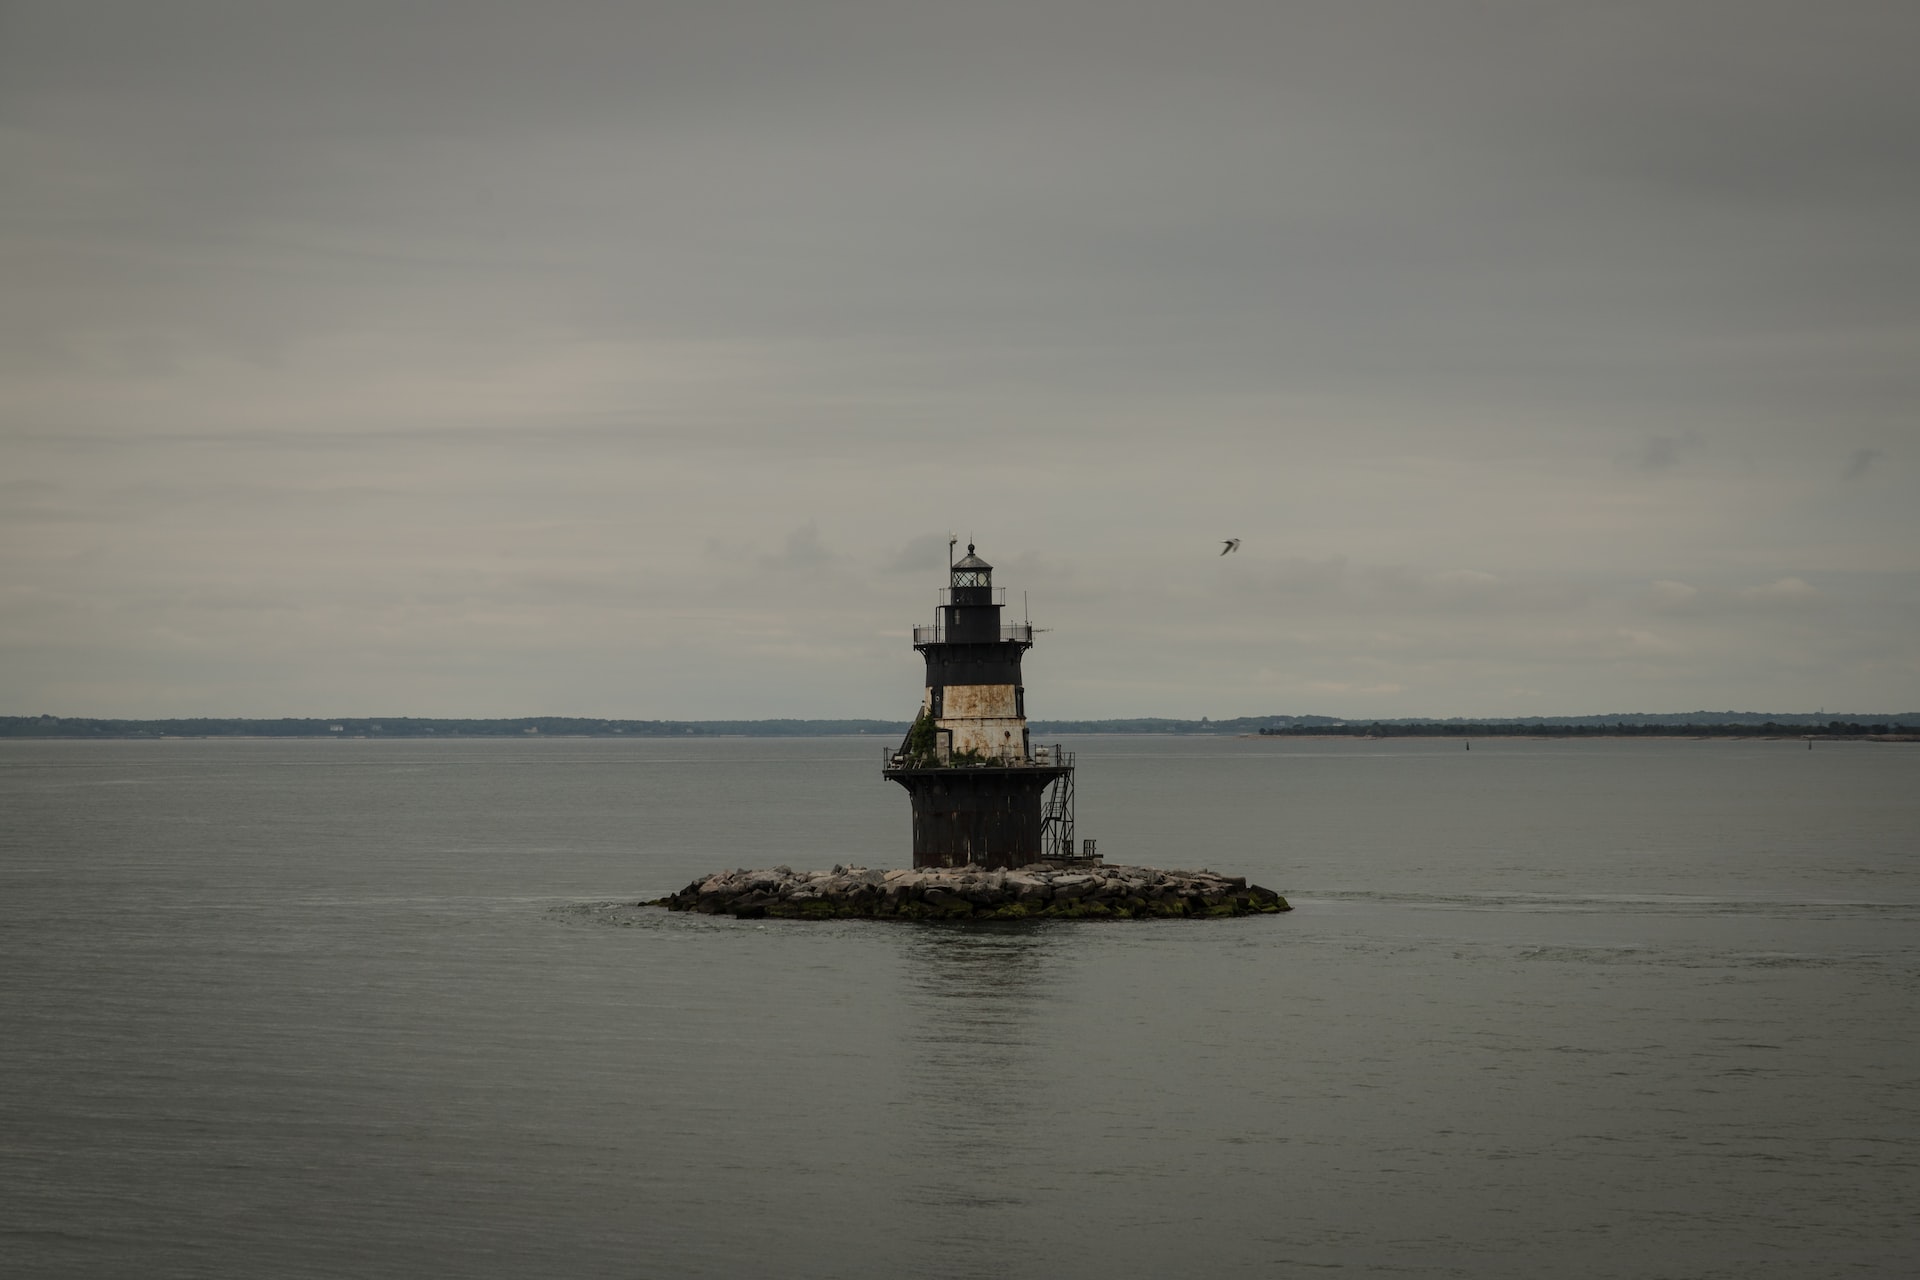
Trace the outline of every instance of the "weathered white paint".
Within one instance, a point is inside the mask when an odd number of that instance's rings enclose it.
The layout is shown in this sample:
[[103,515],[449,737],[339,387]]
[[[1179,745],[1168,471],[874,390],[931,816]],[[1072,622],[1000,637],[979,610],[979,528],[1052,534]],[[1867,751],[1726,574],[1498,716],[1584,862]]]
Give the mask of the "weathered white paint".
[[[942,719],[959,720],[990,718],[1018,718],[1016,685],[945,685],[943,700]],[[932,692],[929,688],[926,696],[930,700]]]
[[985,755],[1008,756],[1017,760],[1024,760],[1024,721],[1017,718],[993,718],[952,721],[943,719],[936,721],[936,727],[952,732],[952,750],[956,752],[975,751]]
[[[943,687],[942,714],[935,719],[935,727],[951,734],[951,750],[957,753],[972,751],[985,755],[1026,760],[1026,722],[1018,713],[1016,685],[950,685]],[[933,691],[929,686],[923,696],[922,711],[931,709]]]

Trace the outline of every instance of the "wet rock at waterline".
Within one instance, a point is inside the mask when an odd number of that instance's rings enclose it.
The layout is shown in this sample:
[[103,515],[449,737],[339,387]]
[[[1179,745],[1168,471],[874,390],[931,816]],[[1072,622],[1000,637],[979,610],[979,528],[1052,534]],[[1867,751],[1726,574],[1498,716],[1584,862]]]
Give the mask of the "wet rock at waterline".
[[975,867],[883,871],[837,865],[830,871],[798,872],[786,867],[722,872],[697,880],[678,892],[642,905],[740,918],[949,920],[1214,918],[1276,913],[1292,909],[1281,895],[1238,878],[1210,872],[1104,865],[1065,870],[1041,864],[1010,870],[991,870]]

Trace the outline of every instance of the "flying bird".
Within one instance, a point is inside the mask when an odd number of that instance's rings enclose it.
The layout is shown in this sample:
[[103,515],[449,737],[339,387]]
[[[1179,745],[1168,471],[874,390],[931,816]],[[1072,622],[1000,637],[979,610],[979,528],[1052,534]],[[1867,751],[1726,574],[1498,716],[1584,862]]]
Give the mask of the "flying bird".
[[1238,549],[1240,545],[1241,540],[1237,538],[1231,538],[1224,541],[1223,550],[1220,555],[1224,556]]

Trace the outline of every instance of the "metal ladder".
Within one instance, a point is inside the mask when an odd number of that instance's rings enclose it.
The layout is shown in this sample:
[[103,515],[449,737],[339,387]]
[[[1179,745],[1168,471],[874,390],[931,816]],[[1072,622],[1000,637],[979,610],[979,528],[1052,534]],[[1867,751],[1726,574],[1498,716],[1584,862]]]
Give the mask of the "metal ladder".
[[[1074,810],[1074,771],[1069,763],[1063,771],[1049,786],[1043,797],[1041,830],[1042,840],[1042,856],[1049,859],[1070,858],[1075,855]],[[1063,761],[1067,758],[1056,743],[1051,756],[1056,761]]]

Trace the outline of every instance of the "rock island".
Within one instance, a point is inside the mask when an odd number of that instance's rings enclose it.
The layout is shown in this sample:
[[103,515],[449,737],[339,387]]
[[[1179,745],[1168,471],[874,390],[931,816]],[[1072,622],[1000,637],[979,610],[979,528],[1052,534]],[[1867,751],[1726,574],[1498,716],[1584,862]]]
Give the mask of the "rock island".
[[886,871],[836,865],[829,871],[797,872],[787,867],[719,872],[647,905],[740,918],[954,920],[1211,918],[1276,913],[1291,909],[1283,896],[1239,878],[1210,872],[1096,865],[1074,870],[1037,864],[1009,870],[974,866]]
[[831,871],[737,870],[710,875],[650,905],[736,917],[934,919],[1139,919],[1269,914],[1291,909],[1279,894],[1215,872],[1104,865],[1092,839],[1075,842],[1074,757],[1059,746],[1032,745],[1026,720],[1022,657],[1033,645],[1033,626],[1002,622],[1005,595],[972,544],[956,563],[950,542],[949,586],[943,590],[932,625],[913,627],[913,645],[925,660],[926,677],[920,709],[901,745],[883,752],[881,776],[905,788],[911,800],[913,857],[909,871],[836,866]]

